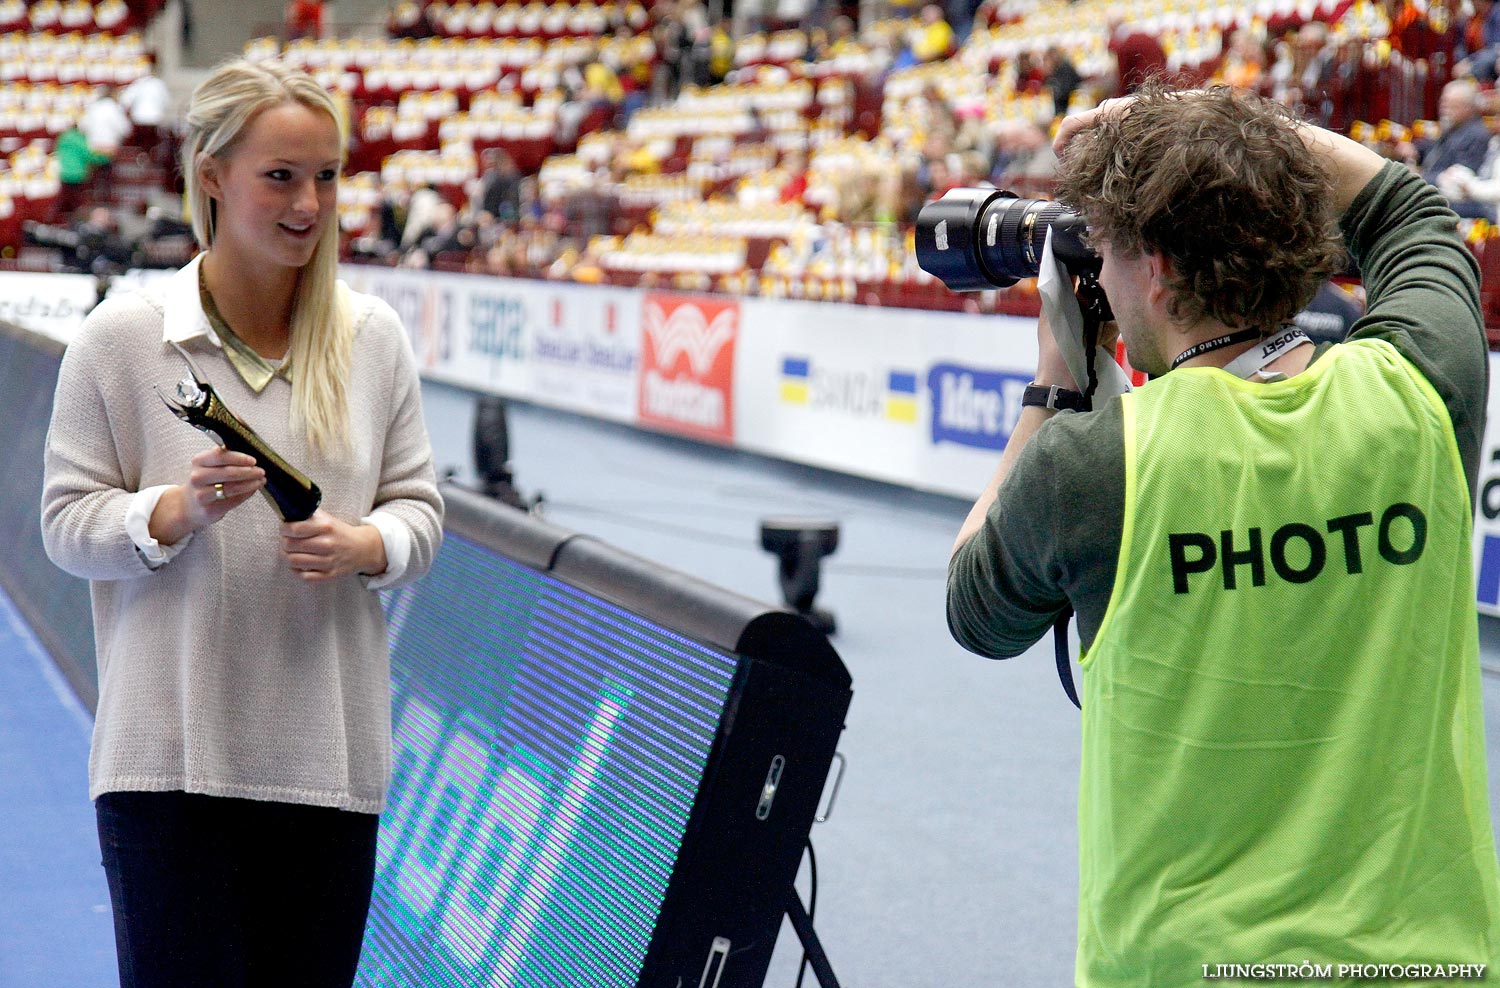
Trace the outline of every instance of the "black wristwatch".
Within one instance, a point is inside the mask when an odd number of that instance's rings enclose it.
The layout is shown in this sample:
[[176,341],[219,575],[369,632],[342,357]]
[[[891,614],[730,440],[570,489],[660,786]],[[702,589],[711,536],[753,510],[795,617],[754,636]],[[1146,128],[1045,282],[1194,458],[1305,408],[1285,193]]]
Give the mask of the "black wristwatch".
[[1080,392],[1059,387],[1055,385],[1050,386],[1031,383],[1023,390],[1022,407],[1041,407],[1053,410],[1084,411],[1087,407],[1084,395]]

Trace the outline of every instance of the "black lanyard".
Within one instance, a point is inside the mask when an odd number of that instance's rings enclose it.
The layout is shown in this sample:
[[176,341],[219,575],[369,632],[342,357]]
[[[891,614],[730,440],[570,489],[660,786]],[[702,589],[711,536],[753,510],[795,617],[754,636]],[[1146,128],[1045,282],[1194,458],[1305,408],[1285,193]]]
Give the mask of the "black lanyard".
[[[1299,328],[1290,327],[1281,333],[1263,340],[1259,347],[1253,347],[1238,356],[1223,368],[1226,372],[1248,379],[1287,352],[1310,339]],[[1194,357],[1225,347],[1261,338],[1258,330],[1247,329],[1198,343],[1179,354],[1172,362],[1169,369],[1174,369]]]
[[1258,339],[1261,335],[1258,329],[1247,329],[1198,343],[1181,352],[1171,363],[1169,370],[1174,370],[1183,363],[1199,355],[1229,346]]

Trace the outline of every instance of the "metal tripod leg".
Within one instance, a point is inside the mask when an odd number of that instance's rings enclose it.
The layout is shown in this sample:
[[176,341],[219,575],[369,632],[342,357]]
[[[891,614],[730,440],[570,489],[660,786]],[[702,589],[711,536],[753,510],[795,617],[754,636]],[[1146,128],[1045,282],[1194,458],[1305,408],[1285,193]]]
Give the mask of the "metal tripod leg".
[[809,963],[821,988],[841,988],[813,927],[812,922],[805,909],[796,890],[793,888],[788,891],[786,913],[803,946]]

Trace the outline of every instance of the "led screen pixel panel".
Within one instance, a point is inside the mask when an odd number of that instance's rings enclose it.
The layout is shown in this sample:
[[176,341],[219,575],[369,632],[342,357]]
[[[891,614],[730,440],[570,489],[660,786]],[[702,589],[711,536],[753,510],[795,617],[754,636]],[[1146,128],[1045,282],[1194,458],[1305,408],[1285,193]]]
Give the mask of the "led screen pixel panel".
[[387,598],[392,640],[393,770],[390,794],[379,837],[376,881],[358,984],[368,986],[623,988],[636,984],[735,676],[736,658],[688,639],[450,532],[429,576]]

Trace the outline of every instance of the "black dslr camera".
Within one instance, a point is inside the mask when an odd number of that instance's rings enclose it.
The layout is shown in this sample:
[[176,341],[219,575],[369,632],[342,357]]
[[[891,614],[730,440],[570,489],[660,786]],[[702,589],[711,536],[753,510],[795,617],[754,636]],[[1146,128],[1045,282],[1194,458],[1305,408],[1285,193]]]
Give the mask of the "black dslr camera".
[[1010,287],[1020,280],[1038,276],[1049,228],[1052,233],[1053,254],[1078,281],[1074,291],[1091,335],[1097,333],[1098,325],[1114,318],[1097,279],[1103,262],[1087,243],[1087,227],[1083,218],[1056,201],[1019,198],[1009,191],[979,188],[955,188],[922,208],[916,222],[915,243],[919,267],[942,280],[950,290],[960,292]]
[[1038,276],[1049,229],[1052,234],[1053,255],[1077,281],[1073,290],[1083,317],[1083,336],[1089,377],[1084,387],[1085,407],[1089,407],[1098,382],[1093,363],[1101,325],[1114,317],[1097,277],[1103,262],[1087,243],[1084,219],[1056,201],[1019,198],[1009,191],[959,187],[920,209],[914,234],[919,267],[942,280],[951,291],[963,292],[1010,287],[1020,280]]
[[1038,274],[1048,229],[1052,231],[1054,256],[1075,276],[1091,280],[1099,273],[1101,260],[1086,243],[1086,225],[1083,219],[1056,201],[1019,198],[1009,191],[979,188],[956,188],[922,208],[917,219],[915,237],[918,262],[922,269],[942,280],[951,291],[965,292],[1007,287]]

